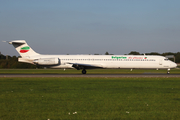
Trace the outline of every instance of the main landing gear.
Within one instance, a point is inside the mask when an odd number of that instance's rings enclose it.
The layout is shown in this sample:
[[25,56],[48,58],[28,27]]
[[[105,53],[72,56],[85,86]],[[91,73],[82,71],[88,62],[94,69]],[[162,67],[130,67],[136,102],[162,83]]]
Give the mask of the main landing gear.
[[86,74],[86,70],[84,68],[82,71],[82,74]]

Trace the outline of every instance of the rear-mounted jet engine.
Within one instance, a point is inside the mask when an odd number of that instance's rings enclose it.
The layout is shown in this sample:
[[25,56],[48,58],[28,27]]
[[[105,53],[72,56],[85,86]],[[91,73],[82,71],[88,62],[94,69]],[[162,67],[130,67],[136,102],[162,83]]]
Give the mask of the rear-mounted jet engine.
[[39,65],[60,65],[60,59],[58,58],[39,58],[41,59],[37,59],[32,62],[36,64]]

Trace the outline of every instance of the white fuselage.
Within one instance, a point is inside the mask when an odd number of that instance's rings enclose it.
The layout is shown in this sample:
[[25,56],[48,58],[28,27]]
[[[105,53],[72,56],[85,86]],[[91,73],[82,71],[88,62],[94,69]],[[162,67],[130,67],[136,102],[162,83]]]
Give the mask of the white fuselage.
[[60,62],[60,64],[58,65],[48,66],[46,67],[55,68],[75,68],[71,66],[73,65],[71,64],[86,64],[99,67],[102,68],[121,68],[140,69],[167,69],[174,68],[177,66],[176,63],[173,62],[162,56],[146,55],[39,55],[37,56],[31,56],[30,60],[31,59],[35,59],[52,58],[59,58]]
[[82,70],[82,74],[86,74],[86,69],[104,68],[127,69],[125,68],[134,69],[168,69],[168,75],[169,73],[170,68],[174,68],[178,65],[177,64],[173,62],[162,56],[146,55],[44,55],[37,53],[27,44],[25,40],[15,40],[8,42],[8,43],[13,45],[17,51],[21,56],[22,57],[17,60],[20,62],[30,63],[36,65],[52,68],[74,68],[78,70]]

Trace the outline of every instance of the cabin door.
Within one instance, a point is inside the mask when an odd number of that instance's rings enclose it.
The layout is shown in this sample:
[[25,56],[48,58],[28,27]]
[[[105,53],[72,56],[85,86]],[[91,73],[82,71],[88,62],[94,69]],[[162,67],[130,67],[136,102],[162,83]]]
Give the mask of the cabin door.
[[159,65],[162,65],[163,63],[163,59],[160,59],[159,61]]

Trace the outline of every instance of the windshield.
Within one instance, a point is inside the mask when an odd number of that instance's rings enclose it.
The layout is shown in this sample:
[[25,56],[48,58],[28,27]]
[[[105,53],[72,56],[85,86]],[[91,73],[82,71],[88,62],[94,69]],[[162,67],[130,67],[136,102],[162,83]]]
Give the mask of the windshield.
[[163,60],[167,61],[170,59],[166,58]]

